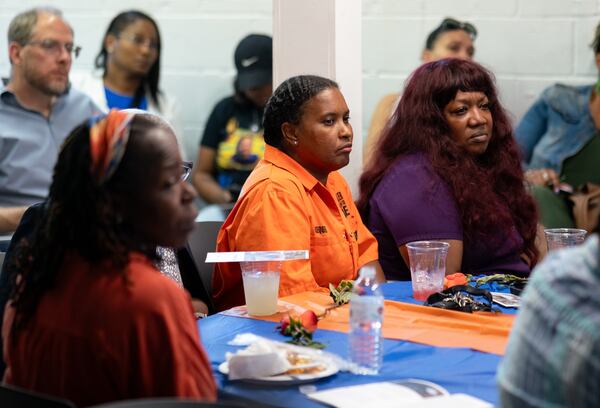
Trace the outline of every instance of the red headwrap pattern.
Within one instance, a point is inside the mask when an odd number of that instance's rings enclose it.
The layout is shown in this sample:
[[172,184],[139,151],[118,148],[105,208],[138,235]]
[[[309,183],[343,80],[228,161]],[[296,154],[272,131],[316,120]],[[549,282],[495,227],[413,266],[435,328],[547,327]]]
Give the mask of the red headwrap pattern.
[[91,171],[93,176],[99,185],[104,183],[109,180],[116,170],[125,152],[129,136],[130,124],[135,114],[135,112],[112,109],[107,115],[95,118],[90,121],[90,137]]

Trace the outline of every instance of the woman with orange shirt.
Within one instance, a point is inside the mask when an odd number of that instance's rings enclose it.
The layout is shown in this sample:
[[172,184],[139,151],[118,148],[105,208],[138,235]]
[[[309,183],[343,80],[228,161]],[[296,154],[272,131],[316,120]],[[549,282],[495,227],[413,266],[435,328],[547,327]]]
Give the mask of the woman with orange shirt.
[[[354,204],[349,187],[337,170],[347,165],[352,148],[353,132],[349,120],[349,110],[336,82],[321,77],[306,75],[289,78],[277,88],[266,106],[263,122],[266,146],[265,155],[244,184],[241,196],[220,231],[217,244],[217,251],[295,250],[310,249],[310,259],[284,262],[281,270],[279,296],[284,296],[299,292],[327,288],[330,283],[337,285],[342,279],[355,279],[358,269],[368,263],[374,263],[383,279],[377,260],[377,243],[373,236],[365,227]],[[238,263],[223,263],[216,266],[213,281],[213,292],[216,308],[221,310],[245,303],[240,270]]]
[[56,165],[45,214],[36,225],[32,237],[23,239],[12,258],[10,281],[13,289],[5,313],[3,327],[4,350],[7,364],[4,382],[35,391],[68,399],[78,406],[87,406],[115,400],[159,396],[174,396],[210,400],[216,399],[216,388],[209,361],[201,345],[189,297],[177,284],[160,273],[154,265],[157,246],[178,247],[184,245],[197,213],[194,203],[195,191],[184,179],[186,173],[172,128],[158,116],[140,111],[115,111],[77,127],[65,141]]

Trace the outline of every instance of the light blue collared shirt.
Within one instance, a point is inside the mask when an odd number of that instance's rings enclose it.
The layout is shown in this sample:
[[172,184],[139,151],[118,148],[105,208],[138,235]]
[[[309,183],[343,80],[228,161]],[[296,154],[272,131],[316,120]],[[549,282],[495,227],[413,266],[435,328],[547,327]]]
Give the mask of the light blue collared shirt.
[[77,126],[100,111],[88,96],[74,89],[69,89],[55,101],[50,115],[47,119],[40,113],[22,107],[12,92],[2,88],[0,92],[0,207],[28,205],[44,200],[47,195],[60,147],[70,132]]

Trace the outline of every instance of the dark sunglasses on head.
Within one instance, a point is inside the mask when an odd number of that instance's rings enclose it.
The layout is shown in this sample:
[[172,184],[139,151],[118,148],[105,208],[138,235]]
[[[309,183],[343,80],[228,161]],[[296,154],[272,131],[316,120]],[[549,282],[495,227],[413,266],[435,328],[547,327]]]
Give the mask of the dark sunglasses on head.
[[181,180],[184,181],[186,181],[189,177],[192,171],[193,166],[193,162],[185,161],[184,160],[182,164],[183,170],[181,176]]
[[445,18],[440,25],[440,29],[445,30],[443,31],[450,30],[455,30],[459,29],[463,30],[469,34],[473,39],[477,37],[477,31],[474,25],[470,23],[466,22],[462,22],[452,18]]

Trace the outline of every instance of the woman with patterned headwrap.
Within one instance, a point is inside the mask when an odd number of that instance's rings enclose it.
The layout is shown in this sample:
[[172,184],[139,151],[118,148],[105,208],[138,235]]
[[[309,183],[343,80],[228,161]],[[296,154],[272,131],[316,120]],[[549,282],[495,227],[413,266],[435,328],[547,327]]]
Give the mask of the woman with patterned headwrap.
[[196,214],[193,187],[183,181],[184,169],[175,137],[170,127],[156,115],[126,111],[111,111],[107,116],[93,120],[75,129],[65,142],[56,165],[47,205],[47,214],[37,225],[32,238],[22,242],[13,258],[10,279],[13,288],[3,324],[4,347],[7,364],[4,381],[28,389],[69,399],[79,406],[87,406],[113,400],[157,396],[176,396],[215,400],[216,390],[209,362],[201,346],[189,298],[184,291],[154,268],[157,246],[174,247],[182,246],[193,227]]

